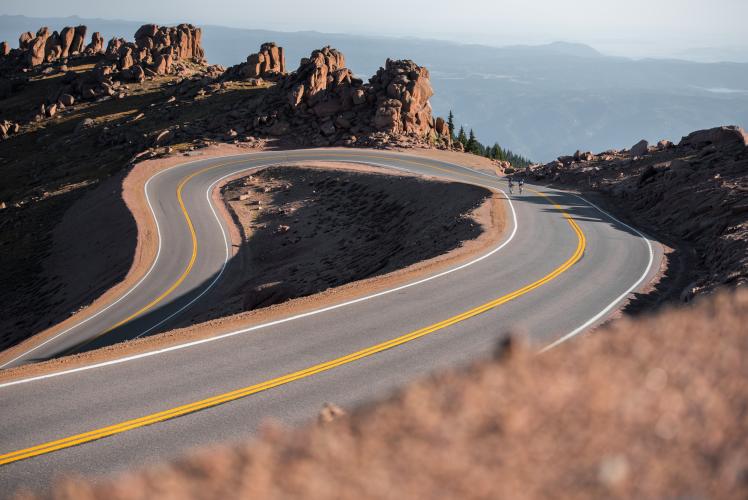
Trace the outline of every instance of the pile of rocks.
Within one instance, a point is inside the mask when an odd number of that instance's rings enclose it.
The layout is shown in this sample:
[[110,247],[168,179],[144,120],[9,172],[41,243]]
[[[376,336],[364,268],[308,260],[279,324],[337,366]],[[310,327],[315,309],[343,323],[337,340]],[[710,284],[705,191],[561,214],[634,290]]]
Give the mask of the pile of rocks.
[[[442,118],[433,119],[429,98],[433,95],[428,70],[408,60],[389,60],[366,84],[345,67],[345,57],[339,50],[329,47],[313,51],[309,58],[303,58],[297,70],[289,74],[276,73],[278,82],[269,90],[261,106],[255,111],[254,121],[250,127],[256,134],[291,137],[298,143],[321,146],[330,145],[379,145],[397,143],[408,145],[416,143],[451,145],[451,138],[447,125]],[[260,55],[269,48],[276,48],[275,44],[263,44]],[[224,78],[236,78],[238,71],[228,71]],[[253,68],[249,71],[254,75],[260,72]],[[256,60],[253,54],[249,59]]]
[[73,57],[99,54],[103,49],[103,39],[99,32],[94,32],[90,45],[85,45],[85,38],[87,30],[87,26],[78,26],[76,27],[65,27],[59,32],[55,31],[51,32],[47,27],[40,28],[36,33],[28,32],[22,33],[19,38],[19,47],[13,50],[7,42],[0,43],[0,64],[15,66],[33,67]]
[[739,127],[721,127],[694,132],[685,137],[676,145],[668,141],[661,141],[653,147],[643,140],[629,150],[611,150],[598,154],[579,151],[573,155],[560,157],[555,162],[529,169],[535,179],[601,193],[611,198],[614,204],[634,219],[638,225],[649,227],[679,243],[694,247],[699,261],[690,284],[683,289],[682,298],[686,301],[695,294],[710,291],[720,285],[735,286],[748,283],[748,135]]
[[[67,72],[60,80],[60,85],[51,89],[39,111],[31,115],[36,119],[54,116],[58,111],[79,101],[109,97],[125,97],[127,82],[142,82],[148,77],[185,71],[188,63],[205,67],[204,51],[201,44],[201,29],[188,24],[181,24],[175,27],[160,27],[151,23],[140,27],[135,34],[135,43],[113,37],[104,48],[104,40],[99,32],[93,33],[90,43],[84,47],[84,38],[87,30],[86,26],[66,27],[60,32],[49,32],[48,27],[41,28],[35,36],[30,32],[20,35],[18,49],[9,49],[7,43],[0,44],[0,99],[11,95],[15,86],[23,85],[23,80],[34,74],[42,73]],[[91,71],[80,73],[66,70],[71,58],[83,58],[83,62],[91,62],[96,65]]]
[[116,63],[119,70],[127,70],[139,64],[141,71],[152,70],[154,74],[163,74],[170,71],[173,63],[180,60],[204,63],[204,51],[201,45],[201,29],[188,24],[181,24],[175,27],[160,27],[154,24],[148,24],[140,27],[135,34],[135,42],[129,42],[120,38],[112,38],[104,49],[104,40],[99,32],[93,33],[90,44],[84,46],[87,26],[65,27],[59,33],[55,31],[51,32],[47,27],[40,28],[35,35],[31,31],[20,35],[18,49],[11,49],[7,42],[0,43],[0,66],[21,66],[32,68],[47,63],[64,62],[71,57],[95,56],[105,53],[109,62]]
[[173,72],[176,61],[186,61],[201,64],[205,62],[204,51],[201,45],[201,29],[188,24],[181,24],[175,27],[160,27],[154,24],[148,24],[140,27],[135,34],[135,42],[129,42],[120,38],[114,38],[110,40],[105,50],[106,60],[101,66],[108,67],[111,73],[121,73],[122,77],[131,81],[142,82],[146,76],[164,75]]

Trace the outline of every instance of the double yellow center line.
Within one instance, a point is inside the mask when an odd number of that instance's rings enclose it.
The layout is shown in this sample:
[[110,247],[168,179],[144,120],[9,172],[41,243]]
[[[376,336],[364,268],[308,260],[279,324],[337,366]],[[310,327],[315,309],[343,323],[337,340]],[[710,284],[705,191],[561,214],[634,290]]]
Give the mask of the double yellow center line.
[[559,210],[577,236],[577,246],[573,254],[562,264],[544,277],[517,290],[457,315],[398,337],[340,357],[252,385],[180,406],[90,431],[0,455],[0,465],[7,464],[71,447],[199,411],[242,398],[318,374],[407,343],[488,311],[521,296],[551,281],[566,271],[581,259],[586,246],[586,239],[580,228],[571,216],[545,194],[534,191]]

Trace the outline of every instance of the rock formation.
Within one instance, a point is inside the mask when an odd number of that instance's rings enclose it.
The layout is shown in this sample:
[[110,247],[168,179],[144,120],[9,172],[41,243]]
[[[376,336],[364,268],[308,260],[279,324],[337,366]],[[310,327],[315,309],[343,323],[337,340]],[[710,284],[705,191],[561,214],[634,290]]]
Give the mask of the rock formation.
[[[177,61],[204,62],[204,51],[201,44],[201,29],[188,24],[181,24],[175,27],[161,27],[152,24],[142,26],[135,34],[135,43],[115,38],[109,41],[105,53],[120,71],[128,70],[137,64],[142,67],[134,73],[146,72],[149,68],[155,74],[164,74],[171,71],[173,63]],[[72,57],[86,57],[97,56],[104,51],[104,41],[99,32],[93,33],[90,44],[85,46],[86,26],[64,27],[60,32],[50,32],[47,27],[42,27],[35,35],[30,32],[23,33],[19,38],[19,49],[13,51],[6,44],[0,48],[0,57],[6,62],[33,68],[44,63],[52,63]]]
[[84,41],[87,30],[86,26],[65,27],[58,33],[43,27],[35,35],[29,32],[19,36],[19,49],[8,49],[6,44],[0,48],[0,97],[7,97],[13,89],[12,79],[23,80],[23,72],[47,64],[41,72],[65,71],[70,58],[82,58],[95,64],[94,70],[84,73],[68,72],[60,81],[61,85],[50,90],[45,103],[46,109],[36,114],[37,118],[54,116],[57,109],[61,109],[73,102],[107,96],[123,96],[121,81],[142,82],[146,77],[167,74],[184,69],[184,63],[204,63],[204,53],[201,43],[201,30],[185,23],[175,27],[160,27],[152,24],[142,26],[135,34],[136,42],[129,42],[123,39],[112,38],[104,49],[104,40],[99,32],[94,32],[88,45]]
[[102,36],[99,32],[93,32],[90,44],[87,45],[84,51],[85,54],[90,56],[99,54],[104,51],[104,40]]
[[[277,84],[269,90],[262,107],[258,110],[253,129],[258,133],[279,136],[292,135],[301,143],[319,145],[360,143],[378,137],[377,141],[383,143],[410,138],[416,141],[438,141],[448,146],[451,140],[448,127],[443,119],[434,120],[428,99],[433,95],[427,69],[407,60],[401,61],[387,60],[385,65],[366,84],[345,67],[345,56],[330,46],[311,52],[310,57],[302,59],[297,70],[285,75],[271,67],[266,71],[277,77]],[[250,55],[247,63],[230,68],[222,79],[263,78],[263,61],[278,61],[282,70],[282,49],[271,43],[265,43],[258,54]],[[273,55],[277,48],[279,58]]]
[[375,126],[380,130],[392,133],[414,133],[420,135],[426,134],[435,128],[429,100],[433,93],[430,83],[428,70],[408,60],[400,61],[394,61],[388,59],[384,68],[380,68],[376,75],[369,80],[377,97],[377,109],[375,117]]
[[230,67],[226,72],[225,79],[259,79],[274,80],[286,74],[286,70],[284,49],[271,42],[262,44],[259,52],[248,55],[246,62],[241,64]]

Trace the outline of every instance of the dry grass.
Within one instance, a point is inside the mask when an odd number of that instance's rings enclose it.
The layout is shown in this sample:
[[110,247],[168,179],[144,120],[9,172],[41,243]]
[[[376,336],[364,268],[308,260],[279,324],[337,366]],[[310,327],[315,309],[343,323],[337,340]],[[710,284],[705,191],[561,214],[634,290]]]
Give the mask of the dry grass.
[[748,320],[748,291],[742,290],[699,301],[693,308],[666,311],[654,317],[616,322],[612,327],[535,358],[524,349],[504,346],[493,360],[478,363],[466,370],[443,373],[409,387],[391,400],[298,430],[286,430],[270,424],[255,442],[206,451],[173,463],[129,474],[97,486],[78,479],[67,479],[54,488],[54,499],[231,498],[635,498],[746,498],[748,487],[748,342],[744,326]]

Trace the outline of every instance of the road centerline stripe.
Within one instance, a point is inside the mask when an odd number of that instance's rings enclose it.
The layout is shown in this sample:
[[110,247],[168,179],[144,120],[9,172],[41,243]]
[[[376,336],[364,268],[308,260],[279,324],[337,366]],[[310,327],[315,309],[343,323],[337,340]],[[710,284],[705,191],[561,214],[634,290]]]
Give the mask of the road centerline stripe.
[[555,279],[574,265],[582,258],[586,245],[586,238],[580,227],[568,213],[547,195],[541,192],[533,191],[559,210],[577,237],[577,246],[573,254],[561,265],[545,276],[521,288],[474,308],[436,323],[343,356],[255,384],[194,402],[90,431],[0,455],[0,465],[7,464],[71,447],[199,411],[242,398],[318,374],[402,345],[483,313],[521,296]]

